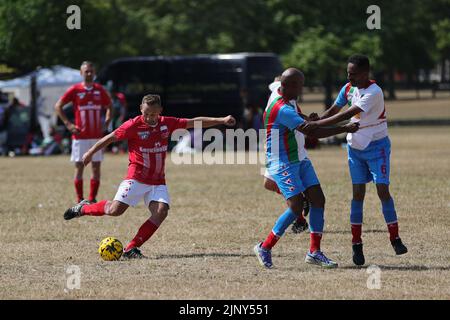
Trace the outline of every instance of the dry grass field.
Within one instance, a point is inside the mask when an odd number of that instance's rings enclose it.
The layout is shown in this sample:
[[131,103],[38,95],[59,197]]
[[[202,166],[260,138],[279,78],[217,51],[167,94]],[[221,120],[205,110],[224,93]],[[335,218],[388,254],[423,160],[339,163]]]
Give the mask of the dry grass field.
[[[392,161],[391,188],[399,217],[401,235],[410,252],[398,258],[391,247],[374,186],[369,186],[365,206],[364,232],[366,267],[354,267],[351,260],[351,237],[349,225],[349,202],[351,198],[351,188],[344,149],[340,147],[323,147],[309,152],[327,198],[325,231],[322,249],[340,264],[338,269],[326,270],[303,263],[309,240],[308,234],[296,235],[288,231],[275,248],[273,255],[275,269],[263,270],[252,251],[254,244],[265,237],[286,205],[280,196],[263,190],[259,165],[174,165],[168,156],[166,172],[172,203],[169,217],[157,232],[142,248],[148,259],[132,261],[103,262],[97,252],[98,243],[107,236],[114,236],[126,244],[149,215],[143,205],[128,210],[122,217],[85,217],[69,221],[63,220],[63,211],[73,204],[72,167],[67,156],[0,158],[0,171],[2,175],[0,217],[2,253],[0,257],[0,299],[450,299],[450,127],[399,127],[390,129],[392,144]],[[107,154],[104,166],[99,198],[112,198],[126,170],[127,156]],[[377,265],[381,271],[381,289],[367,289],[368,265]],[[78,266],[81,272],[80,289],[65,290],[70,274],[65,272],[70,265]]]
[[[431,99],[431,92],[427,91],[421,93],[422,100],[412,100],[414,97],[414,91],[399,91],[398,93],[399,100],[391,101],[387,99],[385,103],[389,121],[390,120],[422,120],[441,119],[450,120],[450,105],[449,92],[438,92],[435,99]],[[303,112],[306,114],[313,112],[321,113],[323,109],[323,103],[310,101],[320,101],[324,96],[317,94],[306,94],[304,102],[300,104]]]

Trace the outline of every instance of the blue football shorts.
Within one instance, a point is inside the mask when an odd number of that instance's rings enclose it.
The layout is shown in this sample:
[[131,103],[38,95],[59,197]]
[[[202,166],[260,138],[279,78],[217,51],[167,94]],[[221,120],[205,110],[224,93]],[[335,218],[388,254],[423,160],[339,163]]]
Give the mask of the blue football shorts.
[[391,145],[389,137],[386,137],[372,142],[363,150],[358,150],[347,146],[348,156],[348,161],[351,178],[353,184],[365,184],[372,181],[377,184],[389,184],[390,182],[389,178],[390,170],[390,159]]
[[276,171],[272,171],[269,167],[269,173],[273,179],[276,183],[280,191],[285,198],[288,199],[298,194],[303,192],[311,186],[320,184],[311,161],[307,157],[298,163],[290,165],[281,165]]

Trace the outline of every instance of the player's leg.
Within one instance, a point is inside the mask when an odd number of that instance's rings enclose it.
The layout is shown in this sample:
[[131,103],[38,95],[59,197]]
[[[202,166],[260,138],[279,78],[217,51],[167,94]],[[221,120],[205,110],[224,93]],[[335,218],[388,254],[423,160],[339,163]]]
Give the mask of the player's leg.
[[75,164],[74,185],[77,197],[77,203],[81,202],[84,198],[83,193],[83,178],[84,166],[82,162],[75,162]]
[[304,189],[299,176],[299,165],[295,165],[271,175],[274,179],[281,192],[287,201],[288,207],[282,215],[280,215],[271,231],[264,241],[259,243],[254,247],[254,251],[260,263],[267,268],[271,268],[273,267],[271,255],[271,250],[282,236],[290,224],[294,222],[302,211],[303,205],[303,197],[302,193]]
[[391,243],[397,255],[407,253],[407,248],[402,242],[399,236],[398,220],[393,199],[391,196],[389,189],[390,179],[390,149],[391,145],[388,137],[375,141],[375,147],[371,152],[368,159],[368,164],[376,186],[378,196],[381,202],[382,211],[389,233]]
[[73,218],[84,216],[102,216],[106,215],[113,216],[119,216],[123,214],[129,206],[128,204],[115,200],[111,201],[107,200],[103,200],[96,203],[90,203],[85,200],[78,204],[66,210],[64,217],[65,220],[69,220]]
[[124,180],[120,185],[113,201],[106,200],[102,200],[96,203],[90,203],[87,201],[83,201],[76,205],[66,210],[64,214],[64,219],[69,220],[77,217],[86,216],[105,216],[103,215],[117,216],[121,215],[130,206],[136,206],[140,200],[148,190],[148,186],[133,180]]
[[364,265],[365,259],[363,252],[362,232],[363,214],[363,206],[366,190],[366,184],[359,183],[361,184],[352,184],[352,191],[353,195],[351,203],[350,216],[351,229],[352,237],[352,257],[354,264],[359,265]]
[[271,254],[272,249],[285,232],[289,225],[297,219],[299,212],[301,215],[303,196],[301,192],[287,199],[288,207],[282,215],[276,221],[274,226],[269,234],[264,241],[259,243],[254,247],[254,251],[261,265],[267,268],[272,268],[273,266]]
[[320,246],[324,224],[324,218],[325,198],[313,166],[310,160],[306,158],[300,162],[299,175],[305,189],[304,193],[310,202],[309,226],[310,228],[310,248],[305,258],[305,262],[328,268],[332,268],[337,267],[338,264],[325,256],[321,250]]
[[305,262],[321,266],[327,268],[334,268],[338,266],[336,262],[326,257],[321,248],[321,243],[324,227],[325,197],[313,167],[309,159],[302,160],[302,167],[301,174],[302,180],[306,187],[305,194],[308,198],[311,204],[309,217],[310,233],[310,248],[305,257]]
[[[103,151],[101,150],[97,152],[96,152],[92,158],[91,167],[92,172],[90,182],[90,187],[89,202],[96,202],[96,199],[98,191],[100,185],[101,171],[101,162],[102,162],[104,158]],[[90,139],[89,142],[90,147],[94,145],[97,141],[96,139]]]
[[141,226],[135,236],[126,247],[124,251],[125,258],[143,258],[142,254],[138,248],[140,247],[154,234],[161,224],[166,218],[168,214],[169,206],[167,203],[152,201],[148,207],[151,213],[150,218],[145,221]]
[[376,184],[377,190],[378,195],[382,205],[382,210],[389,234],[390,240],[396,254],[399,255],[407,253],[407,247],[403,243],[399,235],[399,231],[398,220],[395,208],[394,201],[390,194],[389,189],[389,185],[379,183],[381,184]]
[[[365,258],[363,252],[362,232],[363,216],[363,207],[366,189],[366,184],[373,180],[365,157],[365,151],[354,149],[349,146],[347,147],[348,153],[348,162],[350,174],[352,182],[352,189],[353,195],[350,208],[350,219],[352,238],[352,259],[355,265],[363,265],[365,262]],[[369,146],[366,148],[370,148],[370,144]]]
[[[295,233],[300,233],[308,229],[308,224],[305,219],[303,213],[300,213],[297,218],[292,225],[292,231]],[[281,194],[281,193],[275,181],[271,178],[266,169],[266,173],[264,175],[264,188],[267,190]],[[306,207],[309,213],[309,206],[308,201],[304,197],[303,212],[306,212],[305,209]]]
[[93,161],[91,164],[92,173],[90,183],[90,192],[88,200],[89,202],[94,203],[96,202],[96,198],[100,184],[101,170],[101,162],[99,161]]
[[124,258],[142,258],[144,257],[138,248],[144,244],[156,231],[164,220],[166,219],[170,205],[170,197],[166,185],[158,185],[154,186],[149,186],[149,191],[145,193],[144,200],[151,214],[150,218],[143,223],[135,236],[126,247],[124,251]]
[[83,154],[87,151],[85,144],[85,140],[72,139],[72,145],[70,161],[74,162],[75,166],[74,181],[74,185],[77,197],[77,204],[83,200],[83,176],[84,166],[82,162],[82,158]]
[[299,214],[297,218],[292,225],[291,229],[293,233],[301,233],[307,230],[308,230],[309,225],[305,218],[308,215],[310,208],[309,202],[306,196],[303,193],[302,208],[302,213]]

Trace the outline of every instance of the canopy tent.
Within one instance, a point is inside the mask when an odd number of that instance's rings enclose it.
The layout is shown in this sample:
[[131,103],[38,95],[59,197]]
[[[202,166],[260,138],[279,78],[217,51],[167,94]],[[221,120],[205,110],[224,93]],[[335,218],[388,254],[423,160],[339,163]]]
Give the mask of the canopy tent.
[[39,104],[37,112],[53,118],[53,123],[55,123],[56,119],[54,115],[54,106],[56,102],[71,85],[83,81],[79,70],[60,65],[57,65],[49,68],[42,68],[26,75],[13,79],[4,81],[0,81],[0,90],[7,93],[12,94],[19,99],[19,101],[27,105],[29,105],[31,101],[31,78],[33,74],[36,74],[36,79],[37,89],[40,93]]
[[0,81],[0,89],[24,87],[30,87],[31,76],[36,72],[37,79],[37,83],[38,87],[69,85],[82,81],[82,78],[79,70],[74,69],[60,65],[57,65],[50,68],[42,68],[36,71],[20,77],[10,80]]

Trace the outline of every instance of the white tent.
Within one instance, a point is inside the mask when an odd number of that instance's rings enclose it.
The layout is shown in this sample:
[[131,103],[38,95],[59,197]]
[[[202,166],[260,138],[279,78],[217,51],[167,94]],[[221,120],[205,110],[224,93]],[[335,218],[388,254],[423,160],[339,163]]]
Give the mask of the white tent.
[[[53,114],[53,107],[56,102],[69,87],[74,84],[83,81],[79,70],[59,65],[57,65],[50,68],[43,68],[38,70],[36,75],[37,87],[40,92],[44,106],[44,110],[40,110],[48,114]],[[31,100],[30,91],[31,78],[32,73],[15,79],[4,81],[0,81],[0,88],[3,92],[12,93],[22,102],[27,105],[29,105]]]

